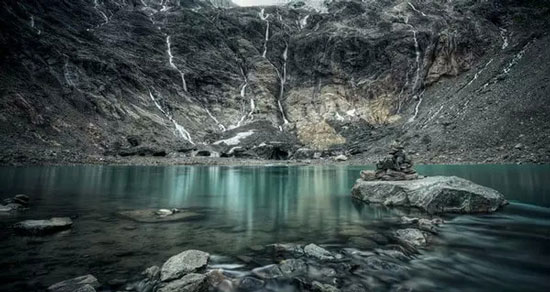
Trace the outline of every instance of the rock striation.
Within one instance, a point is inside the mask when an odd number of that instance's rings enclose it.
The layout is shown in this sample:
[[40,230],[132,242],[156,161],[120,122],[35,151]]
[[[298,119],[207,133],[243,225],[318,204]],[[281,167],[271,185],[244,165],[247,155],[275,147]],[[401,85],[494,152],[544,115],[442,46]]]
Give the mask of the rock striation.
[[482,213],[493,212],[508,203],[502,194],[493,189],[479,185],[465,179],[453,176],[448,177],[442,176],[433,176],[414,180],[400,181],[365,181],[361,179],[357,180],[352,190],[352,197],[367,203],[376,203],[391,206],[409,207],[418,208],[431,214],[442,213]]

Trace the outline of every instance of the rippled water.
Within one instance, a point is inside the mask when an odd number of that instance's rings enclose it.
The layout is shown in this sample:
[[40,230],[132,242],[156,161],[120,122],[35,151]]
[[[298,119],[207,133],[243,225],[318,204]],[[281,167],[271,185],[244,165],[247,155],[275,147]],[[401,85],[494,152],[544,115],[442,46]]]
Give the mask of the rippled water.
[[[190,248],[200,249],[215,254],[213,264],[236,264],[236,256],[250,253],[262,245],[281,242],[310,243],[349,246],[349,238],[359,230],[383,232],[405,212],[351,201],[349,192],[362,167],[328,166],[281,167],[198,167],[168,166],[164,167],[66,166],[61,167],[44,167],[0,168],[0,196],[9,197],[17,193],[25,193],[31,197],[31,209],[17,214],[0,216],[0,290],[40,290],[55,282],[88,273],[94,274],[103,284],[115,279],[128,279],[152,264],[160,265],[170,256]],[[422,291],[429,290],[463,291],[472,290],[549,291],[550,284],[550,166],[523,165],[519,166],[476,165],[472,166],[417,166],[419,173],[429,175],[457,175],[501,191],[512,203],[502,211],[491,215],[465,216],[449,216],[430,246],[407,264],[408,278],[404,284]],[[28,237],[15,235],[7,227],[20,220],[49,218],[53,216],[74,216],[75,225],[70,231],[44,237]],[[188,208],[205,215],[192,221],[165,223],[138,223],[118,215],[117,211],[144,208],[173,208]]]

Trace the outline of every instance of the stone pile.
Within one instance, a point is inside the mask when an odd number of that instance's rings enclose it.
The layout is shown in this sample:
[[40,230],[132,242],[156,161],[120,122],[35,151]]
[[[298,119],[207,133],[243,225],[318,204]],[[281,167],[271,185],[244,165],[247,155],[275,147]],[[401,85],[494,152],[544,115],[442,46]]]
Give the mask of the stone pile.
[[13,211],[24,210],[28,208],[30,199],[27,195],[22,194],[18,194],[11,198],[4,199],[0,205],[0,212],[9,212]]
[[366,181],[379,180],[389,181],[404,180],[413,180],[421,178],[413,168],[412,160],[408,157],[402,145],[396,142],[391,145],[389,155],[380,160],[376,165],[376,171],[370,171],[366,170],[361,172],[361,178]]

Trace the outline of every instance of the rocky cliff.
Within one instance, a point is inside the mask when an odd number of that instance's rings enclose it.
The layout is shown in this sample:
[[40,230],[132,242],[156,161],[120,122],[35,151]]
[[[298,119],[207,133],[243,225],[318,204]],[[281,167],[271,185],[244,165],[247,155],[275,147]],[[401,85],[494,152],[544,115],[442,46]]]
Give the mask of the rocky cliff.
[[383,153],[387,142],[399,137],[422,159],[429,161],[550,161],[550,110],[549,1],[459,0],[455,1],[433,0],[336,1],[292,2],[286,5],[263,7],[236,7],[229,1],[173,0],[130,0],[12,1],[2,0],[0,12],[0,159],[5,163],[49,157],[66,157],[77,161],[88,155],[214,155],[278,159],[311,157],[344,153],[358,157],[372,157]]

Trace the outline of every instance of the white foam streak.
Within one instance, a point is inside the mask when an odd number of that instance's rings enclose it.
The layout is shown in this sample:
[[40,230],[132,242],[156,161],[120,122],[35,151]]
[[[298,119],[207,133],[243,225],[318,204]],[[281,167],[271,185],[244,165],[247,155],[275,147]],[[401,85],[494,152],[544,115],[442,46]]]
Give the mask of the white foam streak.
[[149,95],[156,107],[164,114],[166,118],[174,124],[177,133],[185,140],[186,140],[192,144],[195,144],[192,140],[189,132],[181,125],[175,121],[172,116],[165,111],[157,101],[151,91],[149,89]]

